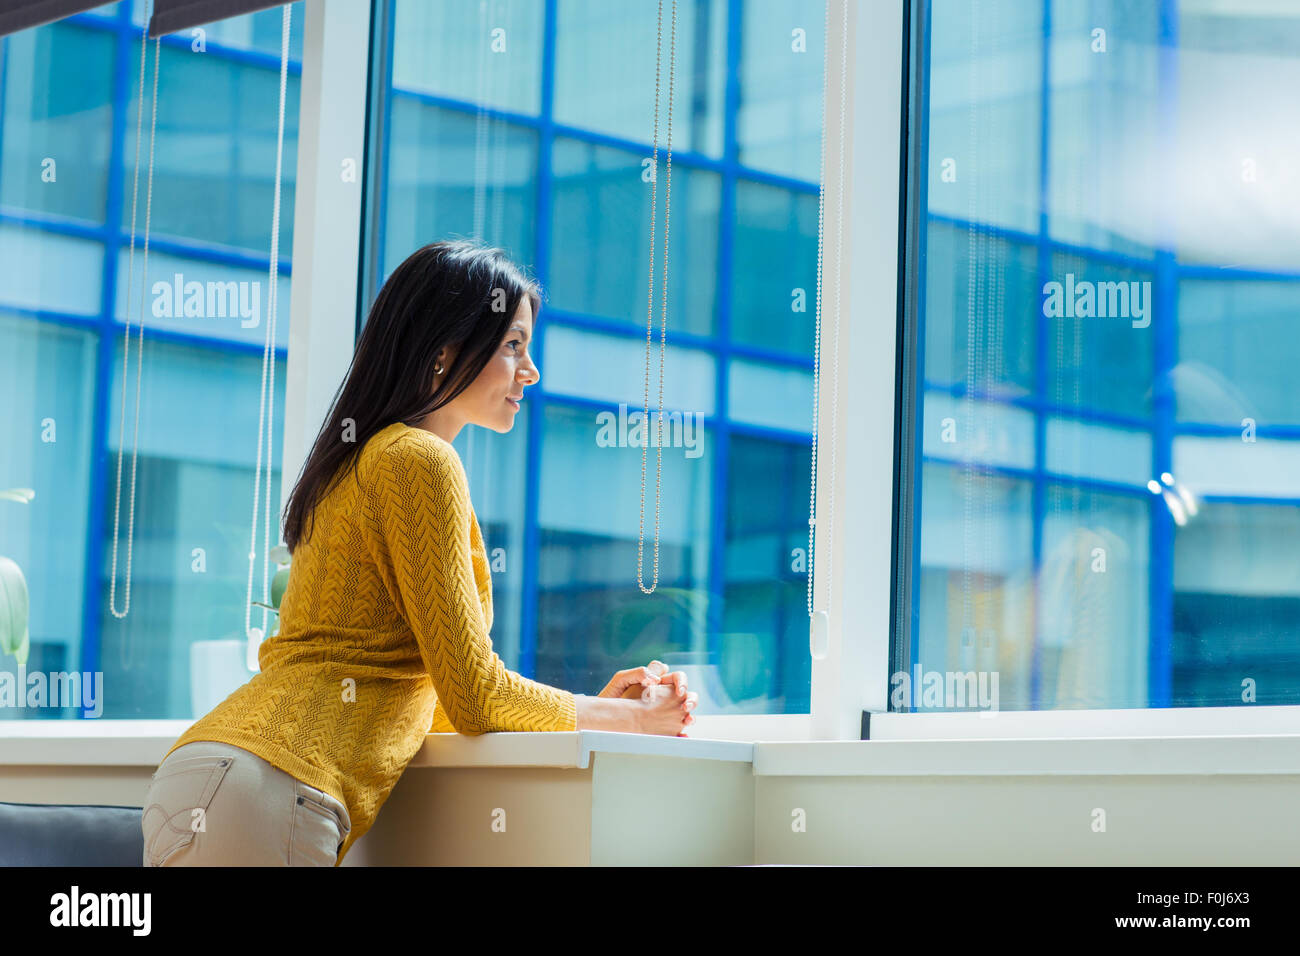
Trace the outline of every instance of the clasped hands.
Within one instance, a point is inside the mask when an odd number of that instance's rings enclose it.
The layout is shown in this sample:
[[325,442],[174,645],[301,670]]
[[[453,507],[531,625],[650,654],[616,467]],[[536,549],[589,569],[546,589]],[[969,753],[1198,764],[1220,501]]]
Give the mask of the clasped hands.
[[[676,736],[686,737],[685,728],[696,721],[692,712],[698,703],[698,693],[688,691],[685,672],[680,671],[670,672],[667,665],[655,659],[647,665],[617,672],[597,697],[639,699],[647,706],[657,708],[664,712],[664,719],[671,721],[680,718],[680,729]],[[677,702],[677,706],[669,708],[667,698],[671,698]]]

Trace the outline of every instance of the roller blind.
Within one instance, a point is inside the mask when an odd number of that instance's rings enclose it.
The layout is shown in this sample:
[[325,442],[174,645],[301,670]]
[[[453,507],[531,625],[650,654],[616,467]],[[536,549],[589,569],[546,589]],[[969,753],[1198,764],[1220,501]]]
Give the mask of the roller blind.
[[[154,12],[150,21],[148,36],[152,38],[218,20],[241,15],[284,4],[260,0],[155,0]],[[9,0],[0,7],[0,37],[67,17],[102,5],[106,0]]]
[[10,0],[0,6],[0,37],[86,11],[102,4],[105,0]]
[[155,0],[153,15],[150,22],[148,36],[152,38],[165,34],[186,30],[195,26],[227,18],[246,14],[272,7],[284,6],[283,3],[268,2],[264,0]]

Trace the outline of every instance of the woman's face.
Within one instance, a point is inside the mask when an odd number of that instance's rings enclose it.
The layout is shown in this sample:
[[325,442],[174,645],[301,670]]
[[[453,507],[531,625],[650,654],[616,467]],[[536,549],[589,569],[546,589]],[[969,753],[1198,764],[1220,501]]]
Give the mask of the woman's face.
[[[541,377],[528,352],[533,330],[533,318],[530,299],[524,295],[505,335],[499,343],[495,353],[477,377],[446,409],[454,411],[456,418],[465,423],[476,424],[504,434],[512,428],[526,387],[536,383]],[[449,369],[452,363],[448,362],[444,366]]]

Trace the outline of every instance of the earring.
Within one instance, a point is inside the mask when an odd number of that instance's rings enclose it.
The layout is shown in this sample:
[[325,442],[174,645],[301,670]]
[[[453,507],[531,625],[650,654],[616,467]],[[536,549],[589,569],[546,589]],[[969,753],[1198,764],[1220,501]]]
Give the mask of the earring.
[[440,363],[435,369],[435,375],[442,375],[444,372],[444,366]]

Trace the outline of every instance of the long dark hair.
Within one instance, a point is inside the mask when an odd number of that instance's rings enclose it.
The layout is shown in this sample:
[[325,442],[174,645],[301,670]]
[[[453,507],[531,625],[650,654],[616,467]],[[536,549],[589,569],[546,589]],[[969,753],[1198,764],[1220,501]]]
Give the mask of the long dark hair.
[[[530,300],[535,321],[541,305],[541,288],[500,249],[469,240],[450,240],[428,244],[413,253],[394,270],[376,297],[358,341],[346,378],[303,466],[283,516],[283,538],[291,552],[311,535],[313,508],[345,474],[344,465],[354,472],[359,453],[371,436],[397,421],[414,427],[431,412],[453,400],[468,387],[491,360],[525,294]],[[440,349],[459,345],[454,361],[446,368],[435,397],[435,367]]]

